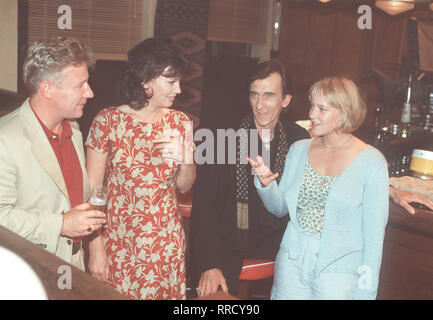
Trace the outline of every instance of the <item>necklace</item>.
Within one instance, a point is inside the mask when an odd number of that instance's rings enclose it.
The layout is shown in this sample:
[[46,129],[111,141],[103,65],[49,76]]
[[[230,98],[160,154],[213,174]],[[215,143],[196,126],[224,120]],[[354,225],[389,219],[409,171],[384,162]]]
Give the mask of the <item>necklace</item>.
[[339,149],[346,145],[347,143],[348,145],[348,142],[352,140],[353,136],[352,134],[346,141],[338,146],[334,147],[330,147],[326,145],[323,141],[323,137],[321,140],[321,144],[324,148],[334,150]]

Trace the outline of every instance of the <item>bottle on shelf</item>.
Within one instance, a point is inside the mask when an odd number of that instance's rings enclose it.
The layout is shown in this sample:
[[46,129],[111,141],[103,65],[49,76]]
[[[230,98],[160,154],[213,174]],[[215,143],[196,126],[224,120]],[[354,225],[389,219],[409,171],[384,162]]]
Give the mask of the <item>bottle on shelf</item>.
[[433,115],[433,93],[432,91],[429,95],[429,103],[428,108],[429,106],[428,114]]
[[409,137],[410,136],[410,132],[411,112],[411,107],[410,103],[411,93],[411,86],[412,76],[410,73],[409,79],[407,95],[406,103],[404,103],[404,105],[401,117],[401,138],[405,139]]
[[410,155],[408,154],[403,154],[402,159],[401,157],[400,175],[401,176],[403,176],[408,175],[410,160]]
[[376,131],[381,129],[382,125],[382,120],[383,108],[381,106],[377,106],[375,110],[375,121],[374,126],[376,130]]
[[398,124],[395,124],[391,125],[391,134],[394,136],[399,136],[400,134],[400,126]]
[[424,124],[424,130],[433,132],[433,93],[432,91],[429,95],[429,103],[426,112],[426,116]]
[[431,117],[430,114],[427,114],[426,117],[424,127],[423,129],[426,131],[432,130],[431,129],[430,127],[432,126],[432,125],[430,121],[431,121]]

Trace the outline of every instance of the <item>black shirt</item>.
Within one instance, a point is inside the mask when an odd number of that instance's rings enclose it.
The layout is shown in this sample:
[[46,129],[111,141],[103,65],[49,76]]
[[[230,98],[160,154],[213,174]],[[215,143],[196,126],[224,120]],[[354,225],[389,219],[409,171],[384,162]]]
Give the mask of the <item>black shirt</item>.
[[[240,248],[239,243],[239,234],[237,226],[236,171],[236,164],[205,164],[197,166],[197,177],[194,187],[194,197],[190,222],[192,263],[196,279],[199,279],[201,273],[212,268],[218,268],[222,270],[227,280],[231,278],[235,282],[240,271],[243,257],[275,259],[289,217],[278,218],[264,209],[253,183],[253,174],[249,178],[249,220],[248,243],[247,248]],[[289,146],[296,141],[310,137],[308,132],[296,124],[281,117],[280,119],[285,131]],[[277,139],[273,138],[271,145],[271,170],[273,170],[275,159]]]

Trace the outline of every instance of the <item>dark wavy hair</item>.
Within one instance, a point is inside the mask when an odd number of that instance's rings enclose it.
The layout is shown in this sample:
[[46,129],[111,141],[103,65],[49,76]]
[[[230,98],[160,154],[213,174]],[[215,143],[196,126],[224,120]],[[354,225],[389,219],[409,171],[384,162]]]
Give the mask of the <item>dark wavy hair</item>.
[[118,92],[120,103],[127,104],[133,109],[138,110],[147,106],[152,94],[146,94],[142,84],[163,75],[170,78],[181,78],[191,73],[191,65],[180,51],[166,39],[162,38],[150,38],[144,40],[128,51],[128,62],[126,70],[123,73],[119,82]]
[[268,77],[273,73],[277,73],[281,76],[282,92],[284,96],[288,94],[293,95],[293,90],[292,81],[289,75],[285,69],[278,61],[274,60],[270,60],[268,61],[262,62],[258,64],[251,74],[249,78],[249,85],[256,80],[260,80],[264,79]]

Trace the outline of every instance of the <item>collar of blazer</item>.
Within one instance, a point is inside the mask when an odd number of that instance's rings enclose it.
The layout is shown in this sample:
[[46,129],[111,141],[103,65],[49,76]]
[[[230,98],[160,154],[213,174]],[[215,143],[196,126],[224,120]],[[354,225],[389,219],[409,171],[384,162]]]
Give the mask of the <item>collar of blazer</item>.
[[[23,104],[19,112],[24,128],[27,133],[28,137],[32,142],[32,153],[44,169],[51,177],[63,194],[69,199],[65,182],[62,174],[61,169],[55,154],[47,138],[43,129],[28,103],[29,99],[27,99]],[[73,132],[72,141],[79,159],[82,170],[85,168],[85,162],[82,141],[82,135],[78,128],[78,124],[74,121],[70,121],[71,128]]]

